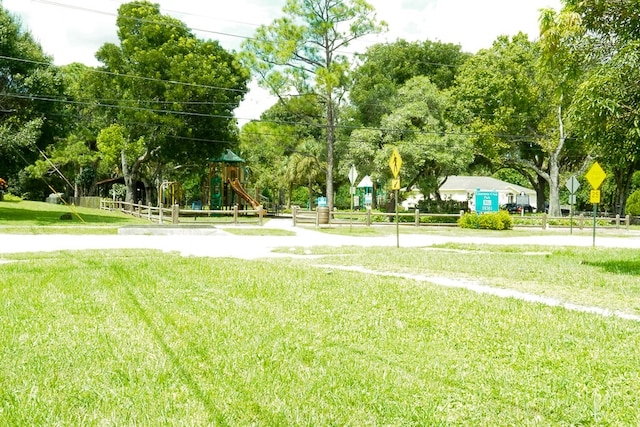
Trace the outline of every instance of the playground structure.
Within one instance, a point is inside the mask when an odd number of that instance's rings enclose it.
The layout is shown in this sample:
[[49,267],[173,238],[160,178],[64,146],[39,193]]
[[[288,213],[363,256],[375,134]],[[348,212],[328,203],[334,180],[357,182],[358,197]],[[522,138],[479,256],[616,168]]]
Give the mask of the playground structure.
[[238,203],[236,196],[250,205],[254,210],[258,210],[262,204],[244,190],[243,184],[246,185],[248,172],[245,165],[245,161],[227,148],[220,157],[209,159],[209,170],[207,181],[203,187],[204,199],[211,210],[230,209]]
[[182,185],[178,182],[164,181],[161,185],[158,193],[159,199],[159,205],[168,206],[179,204],[183,197]]

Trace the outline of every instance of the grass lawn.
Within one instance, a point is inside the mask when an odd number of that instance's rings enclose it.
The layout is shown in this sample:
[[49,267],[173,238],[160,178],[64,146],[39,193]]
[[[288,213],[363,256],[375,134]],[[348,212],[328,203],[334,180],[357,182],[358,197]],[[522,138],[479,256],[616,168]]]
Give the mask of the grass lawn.
[[[358,425],[481,425],[638,425],[640,421],[640,323],[435,286],[428,283],[310,266],[308,261],[287,260],[245,261],[230,259],[183,258],[173,254],[133,251],[92,251],[4,256],[14,262],[0,264],[0,425]],[[575,274],[569,267],[579,267],[579,275],[594,279],[589,291],[610,287],[611,304],[625,306],[624,298],[637,298],[637,258],[606,250],[591,258],[586,251],[574,256],[562,252],[528,257],[485,248],[449,247],[442,251],[347,248],[321,262],[348,265],[355,264],[400,271],[443,272],[450,268],[483,278],[508,277],[518,265],[533,257],[529,268],[555,265],[563,281]],[[566,283],[566,292],[577,298],[587,291],[583,287]],[[538,291],[557,292],[552,280],[540,280]],[[499,262],[505,263],[502,273],[492,271]]]
[[[117,233],[117,227],[132,224],[148,224],[148,221],[118,212],[112,212],[80,207],[71,207],[42,202],[24,201],[2,201],[0,205],[0,233],[25,233],[32,234],[55,233],[93,234],[106,233]],[[60,219],[63,214],[71,214],[71,219],[66,220]]]
[[[518,290],[524,292],[567,301],[577,304],[602,307],[611,310],[618,310],[640,315],[640,251],[626,249],[538,247],[529,245],[525,248],[502,245],[455,244],[451,243],[422,249],[410,248],[379,248],[343,247],[338,250],[331,247],[316,247],[309,249],[296,249],[296,254],[324,255],[321,264],[359,266],[374,270],[447,277],[477,281],[487,285]],[[281,252],[292,253],[291,249],[282,248]]]

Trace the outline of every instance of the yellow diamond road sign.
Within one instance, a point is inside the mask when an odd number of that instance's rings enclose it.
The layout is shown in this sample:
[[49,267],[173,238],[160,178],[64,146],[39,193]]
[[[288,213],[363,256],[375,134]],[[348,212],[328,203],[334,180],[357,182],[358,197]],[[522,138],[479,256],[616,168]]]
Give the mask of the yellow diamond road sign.
[[391,170],[394,177],[395,178],[397,178],[399,173],[400,168],[402,164],[402,160],[398,151],[395,147],[391,157],[389,161],[389,166]]
[[593,166],[589,170],[586,175],[586,178],[590,184],[594,189],[598,189],[606,177],[606,174],[599,164],[596,161]]

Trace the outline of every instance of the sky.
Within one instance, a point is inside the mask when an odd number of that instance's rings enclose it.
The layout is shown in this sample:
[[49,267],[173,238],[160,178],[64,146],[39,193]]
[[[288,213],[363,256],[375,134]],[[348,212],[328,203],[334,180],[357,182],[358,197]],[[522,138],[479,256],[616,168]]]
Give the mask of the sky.
[[[460,44],[463,51],[474,53],[483,48],[488,48],[499,35],[514,35],[521,31],[528,34],[531,39],[537,39],[539,9],[548,7],[558,10],[562,7],[561,0],[367,0],[376,10],[378,19],[388,23],[388,31],[381,35],[364,37],[362,41],[349,47],[348,52],[364,52],[370,44],[399,40],[418,41],[428,40]],[[93,66],[100,65],[93,55],[106,42],[118,43],[115,22],[118,8],[125,0],[0,0],[2,7],[21,21],[23,29],[29,31],[58,65],[79,62]],[[155,0],[161,7],[161,12],[175,17],[186,23],[201,39],[217,39],[225,49],[238,51],[244,38],[250,37],[258,26],[268,24],[281,15],[285,0]],[[249,93],[235,113],[240,123],[259,118],[260,113],[272,105],[273,99],[253,81]]]

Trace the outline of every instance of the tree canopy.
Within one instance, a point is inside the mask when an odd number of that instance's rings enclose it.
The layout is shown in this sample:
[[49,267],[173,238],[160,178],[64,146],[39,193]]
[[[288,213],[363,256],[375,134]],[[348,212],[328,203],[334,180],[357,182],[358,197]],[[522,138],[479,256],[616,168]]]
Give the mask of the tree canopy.
[[[43,53],[41,46],[34,41],[30,33],[23,31],[19,22],[0,6],[0,176],[17,180],[17,172],[39,157],[38,149],[43,149],[54,141],[54,138],[64,132],[64,122],[59,115],[63,107],[55,101],[63,94],[64,88],[57,69],[52,63],[52,59]],[[10,181],[10,185],[16,184]]]
[[92,86],[96,99],[117,99],[117,107],[103,111],[108,120],[120,124],[127,144],[141,144],[138,157],[120,156],[123,162],[128,159],[129,164],[121,164],[128,188],[127,200],[132,201],[133,183],[141,172],[140,166],[144,163],[153,160],[160,164],[174,163],[178,165],[195,163],[201,167],[206,161],[237,141],[236,123],[232,113],[245,94],[249,73],[242,67],[233,54],[226,51],[215,41],[198,40],[181,21],[161,14],[158,6],[141,0],[120,6],[117,20],[120,45],[108,43],[102,46],[96,56],[105,65],[98,70],[105,72],[96,76]]
[[440,90],[447,89],[453,85],[455,77],[463,63],[471,56],[462,52],[460,45],[431,41],[415,42],[408,42],[404,40],[399,40],[393,43],[372,45],[361,57],[362,62],[353,73],[353,84],[350,90],[350,101],[355,105],[359,120],[364,126],[379,126],[382,116],[389,113],[391,108],[390,101],[396,95],[399,88],[408,80],[417,76],[427,76],[434,85]]

